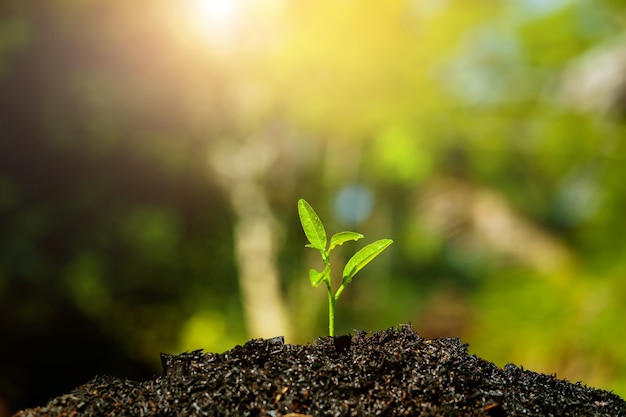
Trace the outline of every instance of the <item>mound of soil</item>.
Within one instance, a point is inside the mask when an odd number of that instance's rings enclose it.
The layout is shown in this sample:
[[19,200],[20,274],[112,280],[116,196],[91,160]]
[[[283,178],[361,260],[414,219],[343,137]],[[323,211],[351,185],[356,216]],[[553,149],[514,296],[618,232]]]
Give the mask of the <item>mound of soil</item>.
[[275,417],[332,416],[536,416],[626,416],[626,402],[615,394],[558,379],[554,376],[535,373],[510,364],[502,369],[466,351],[468,347],[456,339],[424,340],[407,325],[399,328],[367,334],[361,331],[354,336],[326,337],[308,345],[285,345],[282,338],[252,340],[222,354],[203,353],[198,351],[176,355],[162,354],[163,375],[149,381],[139,382],[107,376],[98,377],[67,394],[53,399],[45,406],[18,412],[15,417],[56,416],[267,416]]

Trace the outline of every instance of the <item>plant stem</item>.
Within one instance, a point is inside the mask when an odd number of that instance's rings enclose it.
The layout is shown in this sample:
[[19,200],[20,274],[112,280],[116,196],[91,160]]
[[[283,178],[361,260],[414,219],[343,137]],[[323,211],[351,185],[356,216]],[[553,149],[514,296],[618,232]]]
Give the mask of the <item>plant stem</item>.
[[341,285],[338,289],[334,296],[335,302],[336,302],[343,291],[346,285],[342,284]]
[[332,293],[332,289],[329,281],[326,281],[327,289],[328,289],[329,307],[329,336],[334,337],[334,318],[336,298],[334,297]]

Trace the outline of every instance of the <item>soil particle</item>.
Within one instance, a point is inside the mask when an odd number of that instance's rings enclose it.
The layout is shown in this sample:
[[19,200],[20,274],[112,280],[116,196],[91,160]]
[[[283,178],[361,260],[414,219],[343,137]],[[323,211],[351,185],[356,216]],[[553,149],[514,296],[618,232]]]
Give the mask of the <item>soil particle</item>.
[[398,328],[369,334],[360,332],[353,336],[327,337],[308,345],[285,345],[282,338],[255,339],[222,354],[204,353],[200,350],[178,355],[162,354],[163,375],[142,383],[108,376],[99,376],[69,393],[53,399],[45,406],[18,412],[14,417],[59,416],[260,416],[280,417],[329,416],[561,416],[626,416],[626,401],[613,393],[558,379],[554,376],[535,373],[510,364],[502,369],[476,356],[467,354],[467,346],[456,339],[423,340],[407,324]]

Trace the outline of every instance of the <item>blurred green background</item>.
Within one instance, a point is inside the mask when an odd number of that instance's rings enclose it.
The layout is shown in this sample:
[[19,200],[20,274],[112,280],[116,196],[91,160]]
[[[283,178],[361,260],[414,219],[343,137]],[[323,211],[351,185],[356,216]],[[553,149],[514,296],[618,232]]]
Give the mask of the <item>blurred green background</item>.
[[[296,199],[307,198],[332,233],[349,228],[365,234],[364,244],[388,236],[396,243],[360,274],[338,302],[337,333],[383,329],[409,321],[422,337],[460,337],[474,353],[501,366],[509,362],[626,396],[626,351],[623,347],[626,310],[626,4],[615,0],[410,0],[370,1],[205,0],[133,2],[125,1],[3,1],[0,17],[0,417],[27,406],[40,405],[99,374],[145,379],[160,373],[159,353],[200,349],[221,353],[254,337],[284,335],[289,343],[306,343],[327,334],[326,292],[310,287],[307,269],[318,265],[317,252],[304,248],[306,241],[297,218]],[[362,244],[347,243],[333,261],[339,265]]]

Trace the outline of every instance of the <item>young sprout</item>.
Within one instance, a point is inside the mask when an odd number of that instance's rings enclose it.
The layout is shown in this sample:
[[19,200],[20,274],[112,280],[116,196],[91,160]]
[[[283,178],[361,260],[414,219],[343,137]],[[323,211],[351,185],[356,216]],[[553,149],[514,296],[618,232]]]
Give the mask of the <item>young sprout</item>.
[[331,279],[330,253],[337,246],[351,240],[355,241],[364,237],[361,233],[345,231],[334,234],[328,244],[325,228],[319,217],[310,205],[302,198],[298,202],[298,213],[305,235],[310,243],[305,246],[319,251],[325,266],[321,272],[311,268],[309,275],[312,286],[316,287],[324,282],[328,290],[329,308],[329,335],[334,337],[334,326],[335,304],[347,284],[351,282],[355,274],[393,243],[392,239],[382,239],[369,244],[358,251],[349,259],[344,268],[342,276],[342,283],[333,295]]

